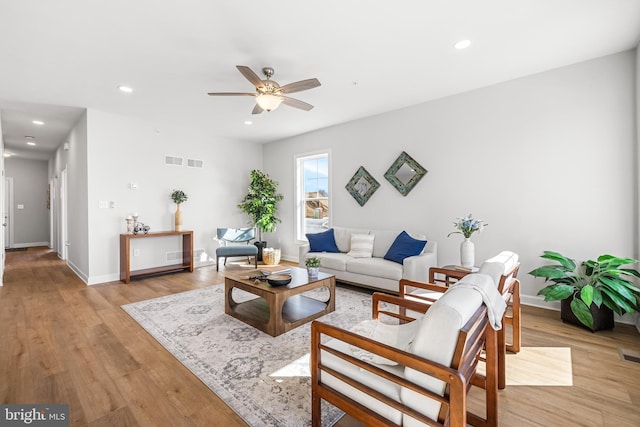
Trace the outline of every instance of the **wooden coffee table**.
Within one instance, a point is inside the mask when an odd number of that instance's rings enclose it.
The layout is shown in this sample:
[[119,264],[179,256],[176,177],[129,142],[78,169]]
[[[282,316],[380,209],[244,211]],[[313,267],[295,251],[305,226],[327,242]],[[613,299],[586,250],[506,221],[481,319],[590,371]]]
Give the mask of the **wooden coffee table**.
[[[273,288],[268,282],[249,280],[246,272],[225,271],[225,313],[242,321],[274,337],[289,331],[305,323],[329,313],[335,311],[335,276],[320,272],[318,278],[310,279],[305,268],[291,267],[292,282],[287,285]],[[329,291],[329,299],[325,302],[300,294],[320,287],[327,287]],[[260,297],[244,302],[235,302],[232,293],[234,287]]]

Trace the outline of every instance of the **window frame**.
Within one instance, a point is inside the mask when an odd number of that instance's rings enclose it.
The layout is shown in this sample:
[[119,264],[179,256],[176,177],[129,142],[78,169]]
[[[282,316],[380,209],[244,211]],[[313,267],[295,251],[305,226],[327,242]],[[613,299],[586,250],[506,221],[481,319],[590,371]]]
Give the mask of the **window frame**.
[[327,177],[328,181],[327,185],[329,194],[327,198],[328,204],[328,226],[331,227],[332,217],[332,166],[331,149],[322,149],[316,151],[303,153],[294,155],[295,194],[294,209],[295,214],[294,229],[295,238],[298,243],[307,243],[304,230],[305,210],[304,208],[306,199],[304,192],[304,170],[303,165],[306,160],[323,157],[327,157]]

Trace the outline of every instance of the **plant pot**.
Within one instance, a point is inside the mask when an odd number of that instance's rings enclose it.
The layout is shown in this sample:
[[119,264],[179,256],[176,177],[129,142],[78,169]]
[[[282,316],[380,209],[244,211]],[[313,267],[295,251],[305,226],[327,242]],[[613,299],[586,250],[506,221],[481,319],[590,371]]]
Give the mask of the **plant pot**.
[[[570,304],[574,297],[570,297],[561,301],[561,318],[564,323],[568,323],[579,326],[585,329],[590,330],[593,332],[600,330],[609,330],[614,328],[614,318],[613,311],[603,304],[598,308],[593,302],[589,308],[593,318],[593,329],[591,329],[582,323],[580,321],[575,315],[571,309]],[[580,298],[576,296],[575,298]]]
[[254,242],[254,244],[258,249],[257,260],[258,261],[260,262],[263,261],[263,249],[267,247],[267,242],[265,241],[258,241]]
[[311,278],[317,278],[318,276],[319,271],[319,267],[307,267],[308,275]]

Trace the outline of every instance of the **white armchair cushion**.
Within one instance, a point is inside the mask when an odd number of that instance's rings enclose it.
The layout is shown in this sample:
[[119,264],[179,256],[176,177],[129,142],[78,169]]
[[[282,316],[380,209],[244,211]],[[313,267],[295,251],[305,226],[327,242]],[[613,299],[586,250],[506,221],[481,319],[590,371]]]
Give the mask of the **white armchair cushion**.
[[[408,351],[414,339],[419,328],[419,320],[415,320],[409,323],[397,325],[386,324],[375,320],[363,322],[355,328],[352,331],[371,338],[376,341],[399,349],[404,351]],[[352,353],[355,357],[368,362],[393,366],[398,364],[393,361],[366,351],[357,347],[351,346]]]
[[349,256],[356,258],[371,258],[373,251],[375,235],[373,234],[351,234],[351,249],[348,253]]
[[501,279],[501,276],[512,269],[517,263],[519,258],[516,253],[509,251],[502,251],[501,253],[485,261],[478,272],[489,275],[493,279],[496,286],[497,287]]
[[[482,304],[482,298],[480,294],[472,289],[453,286],[435,303],[431,306],[422,319],[415,339],[411,347],[410,351],[422,357],[442,364],[446,366],[450,366],[460,330]],[[406,388],[401,389],[401,399],[403,403],[433,419],[437,419],[440,408],[440,403],[431,399],[424,397]],[[443,395],[445,388],[445,383],[419,371],[408,368],[404,370],[406,379],[438,394]],[[422,424],[407,416],[403,420],[403,425],[416,426]]]
[[[321,357],[324,365],[360,382],[368,386],[373,388],[386,396],[396,401],[400,402],[400,387],[396,384],[360,368],[337,357],[323,350]],[[321,382],[353,399],[397,424],[402,424],[402,413],[393,407],[383,403],[362,391],[347,384],[327,372],[323,371],[320,377]],[[327,346],[338,350],[348,355],[351,351],[351,346],[343,341],[334,339],[327,342]],[[403,367],[398,365],[395,366],[383,365],[382,368],[399,376],[403,376]],[[360,333],[357,331],[353,330],[353,332]]]

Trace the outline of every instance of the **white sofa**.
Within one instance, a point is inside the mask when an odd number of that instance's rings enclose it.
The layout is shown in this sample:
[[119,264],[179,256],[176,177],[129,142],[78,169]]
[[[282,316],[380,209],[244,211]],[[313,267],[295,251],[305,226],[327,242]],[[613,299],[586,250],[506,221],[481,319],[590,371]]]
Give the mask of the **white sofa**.
[[[321,262],[320,271],[335,275],[337,280],[364,287],[395,293],[399,293],[399,280],[404,278],[409,280],[427,282],[429,268],[437,266],[437,242],[428,240],[421,254],[405,258],[402,264],[383,259],[388,250],[401,231],[359,229],[338,227],[333,227],[336,246],[340,251],[339,253],[327,252],[309,252],[310,248],[308,243],[299,246],[299,265],[304,268],[306,258],[314,256],[320,258]],[[353,234],[374,234],[373,251],[371,258],[354,258],[346,254],[351,250],[351,238]],[[414,239],[427,240],[423,234],[407,233]]]

